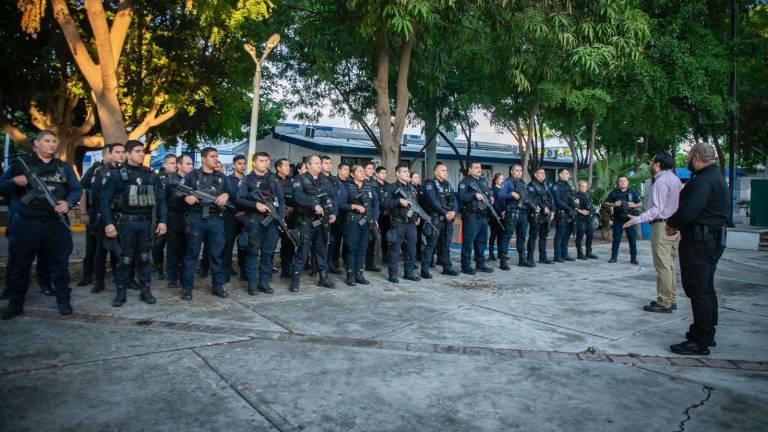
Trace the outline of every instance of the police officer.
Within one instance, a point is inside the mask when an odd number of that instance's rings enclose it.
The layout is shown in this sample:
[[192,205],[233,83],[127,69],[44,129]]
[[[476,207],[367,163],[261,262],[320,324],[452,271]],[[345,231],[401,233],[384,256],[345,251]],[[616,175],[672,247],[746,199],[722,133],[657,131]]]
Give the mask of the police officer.
[[534,177],[528,185],[529,194],[535,206],[539,208],[539,212],[529,212],[529,225],[530,223],[528,243],[527,261],[532,267],[535,266],[533,259],[536,248],[536,241],[538,238],[539,256],[539,263],[552,264],[554,263],[548,259],[546,249],[546,241],[550,228],[550,223],[554,218],[554,212],[550,210],[554,208],[554,199],[550,189],[546,183],[546,171],[542,168],[538,168],[534,173]]
[[[233,255],[233,251],[238,237],[244,228],[244,221],[245,213],[233,209],[226,209],[223,215],[225,226],[225,242],[222,260],[222,265],[227,275],[227,280],[238,273],[232,268]],[[245,176],[246,166],[246,157],[242,155],[237,155],[233,157],[232,168],[232,174],[227,176],[227,180],[234,195],[231,198],[231,203],[236,205],[236,198]],[[238,244],[238,267],[240,271],[240,279],[245,281],[245,258],[248,248],[241,248]]]
[[523,170],[521,165],[515,164],[510,168],[509,176],[504,182],[499,193],[499,199],[503,202],[505,230],[501,248],[499,252],[500,256],[500,269],[509,271],[508,260],[509,246],[512,236],[516,234],[516,246],[519,257],[518,267],[532,267],[536,265],[526,259],[525,242],[528,229],[528,219],[529,211],[535,215],[539,210],[530,197],[527,186],[522,180]]
[[229,295],[223,286],[226,280],[226,271],[222,266],[222,256],[224,245],[224,221],[222,217],[222,212],[229,202],[232,191],[224,174],[216,170],[218,162],[218,154],[216,149],[212,147],[206,147],[201,152],[201,167],[188,174],[183,178],[182,185],[215,197],[214,203],[203,202],[193,195],[186,195],[183,199],[188,206],[185,216],[185,220],[187,239],[187,248],[182,267],[181,281],[182,289],[181,299],[191,301],[194,284],[194,274],[203,241],[205,240],[208,246],[208,258],[212,276],[212,291],[214,295],[225,299]]
[[552,192],[555,204],[555,221],[556,229],[554,241],[554,262],[563,263],[567,261],[574,261],[574,259],[568,255],[568,243],[573,230],[574,215],[576,214],[576,207],[579,203],[575,201],[573,190],[569,182],[570,176],[570,172],[566,169],[562,169],[558,175],[558,180],[552,187]]
[[[490,187],[482,174],[482,165],[478,162],[470,162],[468,175],[460,182],[458,193],[463,223],[462,230],[461,268],[462,273],[474,275],[476,271],[490,273],[494,270],[486,265],[484,255],[488,237],[488,207],[493,205]],[[476,270],[472,268],[472,258],[473,250]],[[485,195],[475,191],[474,186],[483,191]],[[491,200],[491,202],[486,202],[486,197]]]
[[693,320],[686,335],[686,340],[669,348],[675,353],[685,355],[709,355],[709,348],[716,345],[714,338],[718,321],[718,301],[714,286],[714,276],[718,260],[724,251],[726,241],[725,224],[731,209],[729,201],[730,194],[725,181],[716,164],[716,153],[714,148],[704,143],[697,143],[691,149],[688,156],[688,166],[694,177],[685,185],[680,195],[678,209],[666,222],[667,235],[672,236],[679,231],[681,235],[679,254],[682,284],[686,296],[690,298]]
[[410,210],[410,202],[415,202],[417,198],[416,189],[410,182],[410,172],[407,164],[399,164],[396,168],[397,181],[386,186],[384,193],[384,206],[390,210],[390,222],[391,226],[386,235],[386,239],[389,244],[388,250],[389,254],[388,265],[388,280],[393,283],[398,283],[398,266],[402,249],[404,255],[404,278],[408,280],[419,281],[420,277],[415,274],[416,266],[415,262],[417,229],[415,225],[421,222],[417,215]]
[[[293,215],[294,215],[294,209],[292,185],[291,165],[287,158],[279,158],[274,164],[277,181],[284,195],[284,206],[285,220],[287,225],[291,230],[295,227]],[[288,237],[287,233],[280,232],[280,257],[281,265],[280,278],[290,278],[292,274],[291,265],[295,251],[295,247]]]
[[[423,208],[426,206],[423,186],[421,180],[421,175],[416,171],[410,173],[412,185],[416,191],[417,198],[416,202]],[[424,245],[423,236],[424,223],[417,224],[416,249],[416,261],[420,262],[422,258],[422,253]]]
[[[383,263],[387,263],[389,259],[389,244],[387,234],[391,226],[390,209],[385,205],[384,200],[385,192],[389,184],[386,180],[387,176],[387,169],[383,166],[379,166],[375,170],[376,191],[379,197],[380,203],[380,209],[379,224],[382,259]],[[369,268],[368,271],[376,271]]]
[[[381,268],[375,265],[375,253],[377,241],[382,241],[379,226],[379,221],[376,221],[371,227],[371,235],[369,235],[369,243],[366,252],[366,256],[365,271],[380,272]],[[366,180],[374,194],[374,198],[377,202],[379,207],[379,220],[381,217],[381,200],[384,189],[380,190],[380,186],[375,176],[376,174],[374,162],[365,162],[364,168]]]
[[116,273],[117,291],[112,303],[112,307],[121,307],[126,301],[126,296],[129,283],[129,274],[135,264],[140,287],[140,300],[148,304],[155,304],[156,300],[150,290],[151,278],[150,271],[152,227],[156,212],[157,224],[154,234],[161,235],[165,234],[167,216],[162,186],[156,174],[143,165],[145,155],[144,144],[131,139],[125,146],[128,156],[126,164],[109,172],[106,182],[101,192],[100,202],[104,203],[101,213],[106,238],[119,238],[121,250],[120,262]]
[[178,188],[184,177],[193,170],[193,162],[191,157],[187,154],[177,157],[177,172],[169,174],[164,181],[165,200],[168,214],[167,232],[165,236],[167,240],[167,253],[166,260],[168,288],[175,288],[179,287],[179,282],[183,260],[185,255],[186,248],[185,225],[184,216],[187,206],[177,192]]
[[[90,208],[96,219],[96,248],[94,260],[94,284],[90,291],[95,294],[105,290],[106,264],[108,255],[114,275],[116,276],[116,271],[119,264],[119,257],[113,252],[108,251],[104,246],[105,234],[103,221],[101,217],[101,195],[103,187],[106,183],[109,172],[113,169],[121,167],[125,161],[126,156],[125,145],[121,143],[108,144],[109,152],[109,162],[103,170],[97,170],[94,174],[94,178],[89,196],[93,196],[93,202]],[[109,206],[109,203],[104,204]]]
[[639,196],[635,191],[629,188],[629,182],[627,176],[619,176],[616,187],[608,196],[604,205],[608,208],[613,208],[612,245],[611,257],[608,263],[616,263],[621,241],[622,231],[625,231],[629,243],[631,262],[633,264],[639,264],[637,258],[636,235],[636,226],[631,226],[625,229],[622,227],[631,217],[639,214],[638,208],[642,207]]
[[[592,253],[592,245],[594,228],[593,223],[593,217],[594,208],[591,197],[588,193],[589,189],[589,184],[585,181],[579,181],[578,186],[578,190],[575,196],[578,203],[577,208],[577,214],[575,218],[576,232],[576,237],[575,241],[577,252],[577,258],[582,260],[599,258]],[[586,255],[582,247],[582,243],[586,237]]]
[[[167,243],[167,234],[162,235],[157,235],[153,236],[152,251],[153,275],[158,281],[164,279],[163,266],[165,255],[165,251]],[[177,172],[177,158],[175,154],[166,154],[164,158],[164,162],[162,167],[159,171],[157,175],[162,187],[165,188],[168,176]],[[166,200],[166,209],[168,206],[168,201]],[[168,196],[164,193],[164,197]]]
[[440,232],[436,232],[428,223],[424,229],[426,236],[426,242],[421,263],[421,277],[427,279],[433,278],[430,272],[431,258],[437,250],[439,257],[439,262],[443,267],[442,275],[457,276],[458,272],[453,269],[450,254],[453,232],[453,226],[458,208],[455,191],[448,180],[447,166],[441,162],[437,162],[434,171],[434,178],[426,180],[424,190],[426,205],[425,210],[429,212],[433,223]]
[[31,172],[37,175],[51,193],[55,202],[53,208],[42,196],[42,191],[34,189],[20,162],[14,164],[5,171],[0,181],[0,194],[10,196],[10,206],[14,214],[9,242],[9,247],[15,255],[13,268],[9,268],[10,274],[6,290],[9,301],[7,309],[0,315],[2,319],[11,319],[23,313],[23,306],[30,279],[31,265],[36,255],[40,254],[46,257],[51,273],[58,309],[61,315],[70,315],[73,311],[70,302],[70,277],[68,263],[73,247],[72,238],[67,221],[66,213],[80,198],[82,190],[71,167],[55,157],[59,142],[57,136],[52,132],[44,130],[37,133],[34,142],[34,154],[24,159]]
[[[339,219],[337,223],[332,224],[331,229],[332,236],[330,246],[328,257],[329,261],[329,272],[337,274],[340,274],[339,265],[340,256],[346,259],[346,253],[341,252],[343,247],[346,252],[346,246],[343,246],[344,219],[340,209]],[[348,185],[350,174],[350,165],[341,162],[338,166],[337,176],[331,177],[334,189],[338,195],[343,190],[348,190]]]
[[368,248],[368,241],[373,225],[377,223],[379,212],[378,202],[372,184],[367,181],[364,168],[358,164],[351,167],[352,176],[351,180],[345,183],[337,196],[337,202],[341,218],[345,221],[343,229],[344,234],[346,277],[346,284],[353,287],[358,283],[366,285],[370,283],[365,278],[363,273],[366,252]]
[[249,241],[245,263],[249,295],[255,295],[260,291],[270,294],[275,293],[269,284],[272,274],[272,262],[278,239],[277,221],[268,212],[267,204],[271,203],[278,212],[281,220],[285,218],[285,203],[283,193],[275,175],[269,172],[270,157],[267,153],[259,152],[253,155],[253,171],[246,176],[239,189],[237,200],[237,206],[246,212],[244,222]]
[[102,161],[98,161],[90,166],[86,171],[81,178],[80,183],[83,190],[80,200],[80,221],[86,226],[85,237],[85,253],[82,264],[82,272],[81,279],[77,284],[78,287],[90,286],[93,282],[95,257],[96,253],[98,222],[98,217],[97,208],[94,204],[96,200],[92,192],[96,178],[95,173],[100,171],[103,175],[109,171],[108,165],[110,156],[109,147],[105,146],[102,150]]
[[308,257],[312,253],[320,274],[319,285],[329,288],[335,288],[335,284],[328,279],[327,273],[328,269],[327,256],[330,225],[336,221],[337,209],[330,182],[322,179],[321,174],[321,160],[319,155],[311,155],[306,160],[307,172],[294,178],[292,185],[295,206],[297,227],[301,232],[300,246],[292,263],[293,275],[290,287],[291,292],[299,292],[300,276]]

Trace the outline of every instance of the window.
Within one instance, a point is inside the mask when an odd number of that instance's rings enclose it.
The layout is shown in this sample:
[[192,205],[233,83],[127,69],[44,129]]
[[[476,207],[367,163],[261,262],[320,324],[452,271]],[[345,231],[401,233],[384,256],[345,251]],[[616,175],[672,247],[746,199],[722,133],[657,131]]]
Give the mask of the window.
[[482,176],[483,176],[490,182],[494,174],[492,165],[483,165],[485,164],[481,165],[482,172]]
[[350,167],[353,165],[364,165],[369,162],[372,161],[372,158],[360,157],[350,157],[342,156],[341,159],[341,163],[349,165]]

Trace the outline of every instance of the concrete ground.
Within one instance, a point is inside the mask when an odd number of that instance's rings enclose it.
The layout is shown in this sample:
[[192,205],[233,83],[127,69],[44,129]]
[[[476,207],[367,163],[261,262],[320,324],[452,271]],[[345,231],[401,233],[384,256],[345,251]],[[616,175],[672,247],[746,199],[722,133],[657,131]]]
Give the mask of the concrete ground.
[[86,288],[76,288],[73,295],[74,316],[62,318],[56,313],[54,301],[31,288],[24,317],[0,323],[0,431],[204,430],[415,431],[523,430],[528,431],[768,431],[768,253],[728,250],[721,261],[716,280],[721,305],[716,347],[708,358],[682,358],[667,351],[670,344],[680,342],[690,320],[689,302],[681,296],[678,311],[672,314],[648,314],[640,308],[655,296],[655,275],[646,241],[640,243],[640,266],[630,265],[625,250],[618,264],[608,264],[608,245],[596,247],[600,259],[474,276],[447,277],[437,274],[433,280],[388,284],[381,273],[368,275],[373,285],[348,287],[337,277],[338,290],[317,288],[307,275],[298,294],[288,293],[286,280],[275,280],[276,295],[248,296],[240,282],[230,283],[228,300],[211,297],[206,282],[200,282],[192,302],[184,302],[160,280],[154,284],[157,305],[142,304],[134,290],[123,308],[109,307],[114,288],[93,296]]

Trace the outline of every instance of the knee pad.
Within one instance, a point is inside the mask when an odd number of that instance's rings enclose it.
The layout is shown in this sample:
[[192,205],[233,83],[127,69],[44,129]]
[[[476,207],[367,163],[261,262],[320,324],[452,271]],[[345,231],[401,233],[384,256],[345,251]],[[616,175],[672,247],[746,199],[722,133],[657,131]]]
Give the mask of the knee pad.
[[127,266],[131,266],[133,263],[133,257],[131,256],[123,255],[122,257],[121,255],[120,262],[121,264]]

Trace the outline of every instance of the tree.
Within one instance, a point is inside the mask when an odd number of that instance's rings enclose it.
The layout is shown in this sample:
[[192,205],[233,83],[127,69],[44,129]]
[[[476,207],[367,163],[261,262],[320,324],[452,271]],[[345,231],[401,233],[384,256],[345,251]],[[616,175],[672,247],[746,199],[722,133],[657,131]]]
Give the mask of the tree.
[[[71,4],[64,0],[51,0],[53,16],[68,47],[74,66],[67,69],[79,71],[76,77],[62,79],[68,89],[81,87],[84,94],[79,97],[95,107],[95,130],[101,130],[103,134],[84,137],[92,142],[91,148],[101,147],[105,141],[145,138],[148,150],[182,137],[193,145],[199,140],[223,137],[241,137],[243,130],[241,109],[250,110],[248,94],[252,72],[245,67],[245,58],[241,48],[254,24],[268,15],[271,2],[264,0],[246,0],[235,2],[216,0],[189,2],[150,2],[137,9],[130,0],[120,1],[115,8],[113,3],[93,0],[86,1],[82,8],[70,9]],[[33,36],[49,25],[43,15],[45,1],[31,0],[23,4],[35,3],[43,8],[23,8],[22,26]],[[87,22],[90,26],[92,33],[83,32]],[[41,59],[43,64],[51,61],[51,56]],[[77,152],[68,148],[67,154]]]

